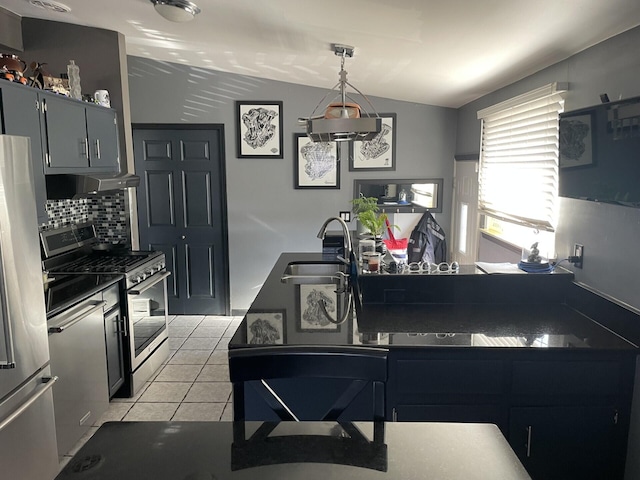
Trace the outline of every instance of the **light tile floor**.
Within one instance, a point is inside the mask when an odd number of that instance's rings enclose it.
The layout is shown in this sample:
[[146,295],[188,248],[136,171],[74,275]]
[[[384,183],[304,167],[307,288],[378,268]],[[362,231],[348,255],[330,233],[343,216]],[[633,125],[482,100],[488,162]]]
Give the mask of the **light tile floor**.
[[114,398],[110,403],[108,411],[94,424],[73,449],[64,456],[60,465],[61,469],[98,429],[105,421],[216,421],[232,419],[231,389],[228,365],[228,343],[241,321],[243,317],[193,315],[170,317],[168,332],[171,354],[167,361],[133,398]]

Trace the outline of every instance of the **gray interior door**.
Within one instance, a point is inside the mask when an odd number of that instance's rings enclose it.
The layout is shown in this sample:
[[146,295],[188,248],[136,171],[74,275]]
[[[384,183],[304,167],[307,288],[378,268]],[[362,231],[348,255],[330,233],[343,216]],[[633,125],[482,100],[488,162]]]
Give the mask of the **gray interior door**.
[[230,315],[228,275],[228,258],[224,153],[224,130],[222,125],[133,125],[135,168],[142,181],[137,190],[140,244],[142,249],[148,248],[164,251],[167,261],[167,269],[173,273],[168,279],[169,314],[197,314]]

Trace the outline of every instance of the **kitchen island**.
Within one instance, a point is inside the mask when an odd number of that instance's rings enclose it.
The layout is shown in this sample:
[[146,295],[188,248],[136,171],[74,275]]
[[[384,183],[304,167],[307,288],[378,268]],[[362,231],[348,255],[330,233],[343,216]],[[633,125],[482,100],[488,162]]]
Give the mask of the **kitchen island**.
[[[360,274],[359,281],[364,304],[349,291],[339,294],[330,295],[339,285],[327,284],[325,289],[317,285],[281,282],[283,273],[289,264],[307,264],[327,262],[339,263],[334,257],[313,253],[283,253],[277,261],[229,345],[229,349],[261,346],[260,340],[251,333],[251,325],[259,318],[266,319],[275,330],[273,339],[264,343],[288,345],[363,345],[424,346],[462,346],[474,349],[488,347],[507,347],[526,350],[537,349],[548,351],[569,348],[580,348],[592,351],[635,352],[636,346],[565,303],[563,290],[571,284],[574,275],[566,271],[554,274],[488,275],[474,266],[461,266],[459,273],[386,275]],[[305,319],[307,295],[315,290],[329,297],[332,319],[341,315],[350,295],[355,308],[342,325],[336,325]],[[394,300],[386,303],[383,299],[407,290],[397,285],[428,281],[422,294],[423,302]],[[366,301],[371,297],[378,297],[380,301]],[[381,285],[388,284],[392,287],[384,290]],[[411,294],[402,293],[405,298]]]
[[[484,422],[497,424],[533,478],[555,479],[623,478],[637,347],[565,302],[565,290],[572,288],[572,273],[505,275],[486,275],[473,266],[462,266],[458,273],[407,276],[379,275],[375,277],[363,276],[357,281],[363,292],[330,293],[341,285],[314,285],[281,282],[282,275],[289,264],[329,261],[320,254],[282,253],[229,345],[230,357],[235,349],[260,347],[259,337],[251,327],[259,321],[273,329],[268,341],[274,346],[364,345],[389,349],[386,413],[387,421],[408,421]],[[341,325],[319,321],[313,310],[313,295],[325,296],[331,318],[341,318],[350,299],[354,305]],[[307,387],[295,391],[302,403],[313,403],[317,396]],[[247,411],[251,419],[252,399],[248,397]],[[423,291],[424,304],[416,292]]]
[[531,479],[494,425],[429,423],[363,423],[343,424],[312,422],[297,423],[287,422],[270,424],[251,422],[106,422],[58,475],[57,480],[103,480],[107,479],[130,480],[148,479],[161,480],[255,480],[303,479],[308,480],[344,479],[363,480],[433,479],[444,480],[526,480]]

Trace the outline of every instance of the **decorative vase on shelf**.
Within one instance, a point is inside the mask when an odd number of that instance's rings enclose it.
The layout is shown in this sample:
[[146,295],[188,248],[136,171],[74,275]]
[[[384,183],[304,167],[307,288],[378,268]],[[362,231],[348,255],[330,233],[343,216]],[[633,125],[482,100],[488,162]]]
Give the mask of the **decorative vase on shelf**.
[[67,70],[69,81],[70,96],[75,99],[81,100],[82,98],[79,69],[78,65],[76,65],[74,60],[70,60],[70,62],[67,66]]

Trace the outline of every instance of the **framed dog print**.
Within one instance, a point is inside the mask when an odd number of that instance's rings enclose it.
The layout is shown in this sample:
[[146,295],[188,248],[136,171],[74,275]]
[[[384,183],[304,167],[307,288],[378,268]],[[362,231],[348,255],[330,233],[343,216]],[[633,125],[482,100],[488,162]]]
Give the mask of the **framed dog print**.
[[[340,314],[335,284],[300,284],[299,307],[299,317],[300,323],[297,327],[297,331],[302,332],[315,332],[319,331],[332,332],[340,332],[340,326],[335,321]],[[319,302],[322,302],[327,315],[326,316]],[[328,314],[334,321],[333,323],[327,317]]]
[[382,126],[380,131],[371,141],[351,141],[351,147],[349,171],[392,171],[396,169],[395,162],[396,122],[396,113],[378,114],[381,119]]
[[285,311],[275,310],[277,311],[250,312],[246,314],[247,322],[247,343],[252,344],[262,344],[266,345],[273,344],[284,344],[286,340],[285,319]]
[[593,117],[591,113],[585,113],[583,114],[563,116],[560,121],[562,135],[559,137],[559,167],[564,168],[589,166],[594,164],[594,142],[595,138],[592,129]]
[[294,147],[295,151],[294,160],[294,187],[298,189],[340,189],[339,160],[339,150],[337,142],[312,142],[308,136],[304,134],[294,134]]
[[283,120],[282,116],[283,102],[279,101],[236,101],[237,158],[283,158]]

